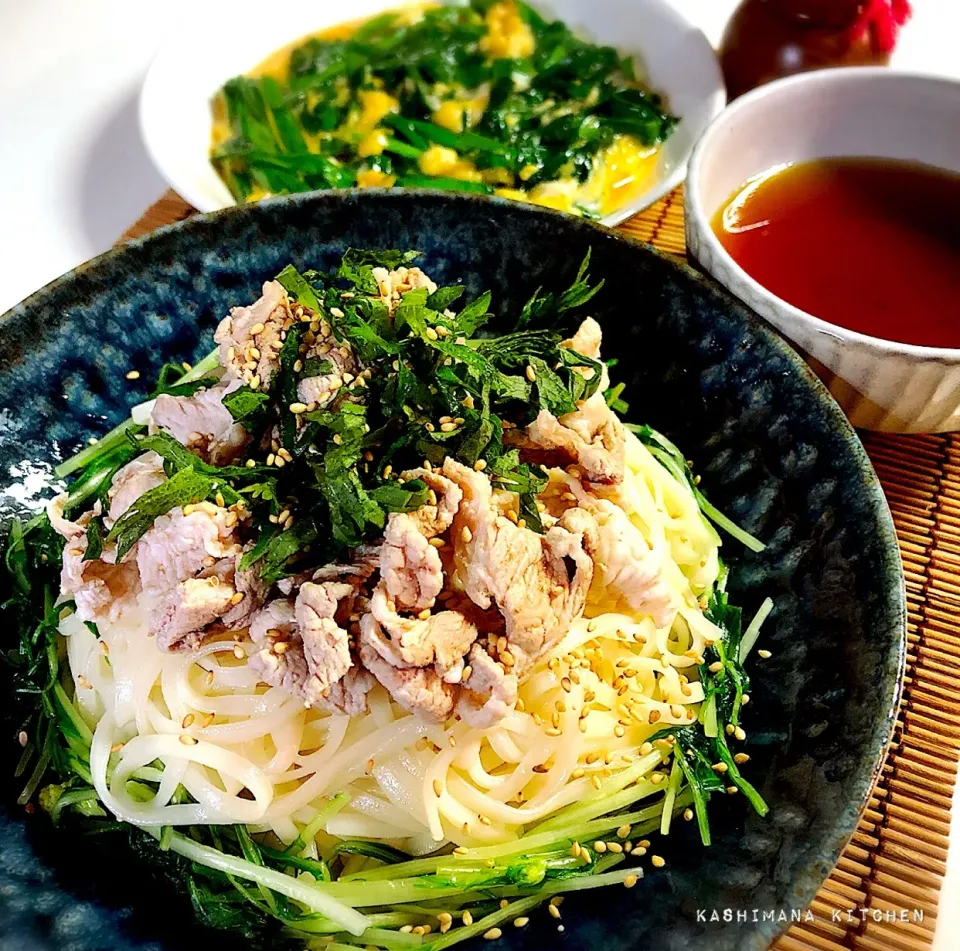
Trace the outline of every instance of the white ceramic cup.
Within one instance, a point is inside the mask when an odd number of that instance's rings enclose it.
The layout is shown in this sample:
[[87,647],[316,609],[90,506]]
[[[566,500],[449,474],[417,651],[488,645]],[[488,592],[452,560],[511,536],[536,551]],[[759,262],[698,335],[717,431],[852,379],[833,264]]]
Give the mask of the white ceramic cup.
[[688,251],[698,264],[802,350],[856,426],[886,431],[931,432],[960,430],[960,349],[925,347],[892,342],[839,327],[792,306],[750,277],[724,249],[710,226],[714,215],[743,183],[775,166],[826,157],[863,156],[908,160],[960,172],[960,83],[944,79],[900,73],[883,68],[865,67],[826,70],[802,74],[758,88],[732,103],[711,125],[695,149],[690,162],[685,195],[685,226]]

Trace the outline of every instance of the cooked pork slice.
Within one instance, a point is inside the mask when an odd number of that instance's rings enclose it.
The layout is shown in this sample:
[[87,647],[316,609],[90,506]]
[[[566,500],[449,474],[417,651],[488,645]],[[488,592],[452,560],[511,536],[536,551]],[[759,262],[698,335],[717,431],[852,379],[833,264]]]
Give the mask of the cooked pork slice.
[[55,532],[68,541],[81,538],[86,534],[88,524],[92,518],[99,515],[101,511],[101,506],[99,500],[95,502],[93,509],[82,514],[76,522],[66,518],[64,511],[68,497],[68,493],[61,493],[48,502],[46,508],[46,513],[51,525]]
[[220,361],[226,371],[225,379],[240,379],[250,385],[256,376],[257,386],[266,387],[279,366],[279,350],[282,344],[281,335],[294,319],[290,312],[286,292],[279,282],[271,281],[263,284],[263,295],[250,307],[235,307],[220,323],[213,338],[220,346]]
[[315,404],[320,408],[327,406],[332,401],[345,385],[358,375],[360,367],[350,344],[337,342],[331,335],[318,341],[307,354],[305,358],[326,361],[331,364],[329,372],[315,376],[305,377],[298,382],[297,391],[299,400],[306,404]]
[[418,468],[403,472],[403,478],[407,481],[420,480],[427,484],[430,493],[426,503],[415,511],[408,514],[425,538],[430,539],[447,531],[451,525],[462,501],[463,493],[458,485],[435,469]]
[[[543,465],[564,467],[573,464],[581,467],[585,481],[606,484],[620,483],[623,479],[625,452],[625,436],[622,424],[607,404],[603,395],[610,383],[605,365],[598,387],[592,396],[578,404],[578,410],[558,418],[546,410],[541,410],[535,420],[522,431],[511,431],[506,434],[507,441],[519,448],[524,458]],[[588,317],[582,323],[576,334],[561,345],[599,361],[602,335],[599,323]],[[593,368],[578,368],[575,372],[594,374]]]
[[308,669],[319,685],[321,692],[341,680],[351,666],[348,632],[334,620],[340,601],[352,595],[354,590],[351,585],[340,582],[327,582],[320,584],[309,582],[300,587],[295,607],[295,615]]
[[470,674],[463,684],[456,710],[469,725],[479,728],[486,728],[494,725],[510,712],[516,703],[518,688],[518,677],[513,673],[507,673],[501,664],[496,663],[487,651],[479,644],[475,644],[470,652],[469,659]]
[[437,285],[418,267],[408,268],[402,266],[394,270],[388,272],[386,268],[380,267],[374,267],[372,273],[378,285],[382,302],[387,306],[391,315],[395,310],[401,297],[411,290],[426,288],[429,294],[437,290]]
[[[431,722],[443,722],[453,713],[457,688],[444,682],[432,667],[412,667],[398,668],[383,659],[377,651],[362,635],[360,646],[360,657],[364,665],[389,692],[395,701],[408,710]],[[374,623],[371,615],[365,615]]]
[[236,423],[223,402],[223,398],[241,385],[239,378],[200,390],[191,396],[175,396],[164,394],[157,397],[150,415],[150,433],[161,429],[213,465],[225,465],[232,461],[247,443],[248,437],[242,426]]
[[296,633],[297,627],[295,601],[291,599],[278,599],[268,603],[251,618],[249,633],[255,647],[248,659],[248,664],[261,680],[303,700],[306,706],[312,706],[320,699],[321,687],[309,673],[302,643]]
[[361,619],[361,631],[369,627],[368,641],[386,661],[398,667],[425,667],[434,665],[437,672],[446,682],[459,683],[464,664],[463,659],[478,636],[477,627],[461,613],[454,610],[444,610],[425,618],[400,616],[387,595],[383,582],[375,590],[370,600],[370,614],[378,623],[379,629],[365,619]]
[[101,559],[85,561],[86,542],[83,537],[67,543],[63,551],[60,583],[62,595],[72,597],[76,604],[76,613],[81,620],[94,622],[105,619],[114,620],[129,606],[140,592],[139,575],[135,564],[128,561],[118,565]]
[[391,513],[388,519],[380,559],[381,576],[391,597],[405,610],[419,611],[432,606],[444,583],[442,562],[438,551],[420,531],[416,520],[406,513]]
[[593,562],[585,549],[583,532],[566,529],[563,519],[543,536],[521,527],[497,513],[493,504],[490,483],[486,477],[448,458],[442,470],[464,490],[464,501],[453,527],[455,549],[454,562],[458,584],[473,602],[485,610],[493,602],[504,616],[506,641],[518,676],[545,650],[557,642],[566,632],[572,620],[582,612],[593,576]]
[[276,599],[263,606],[252,618],[249,628],[249,636],[255,644],[269,643],[276,635],[271,632],[277,632],[281,635],[287,636],[294,632],[296,625],[295,601],[291,599]]
[[63,492],[48,503],[47,514],[52,526],[66,541],[62,556],[61,575],[61,593],[74,599],[79,617],[87,622],[106,618],[115,619],[140,591],[139,577],[134,564],[115,565],[115,545],[106,546],[100,559],[86,561],[86,533],[89,522],[101,513],[100,502],[74,522],[64,517],[64,507],[68,496]]
[[182,581],[195,576],[218,560],[238,554],[241,549],[234,536],[236,516],[223,508],[207,502],[195,507],[188,507],[188,514],[178,507],[157,518],[134,548],[143,588],[148,595],[165,593]]
[[[596,526],[596,541],[597,582],[599,586],[622,597],[634,611],[651,616],[658,627],[667,625],[680,606],[680,600],[667,582],[663,565],[664,553],[652,549],[639,529],[622,509],[606,499],[590,500],[589,508]],[[563,517],[568,520],[582,517],[583,509],[572,509]]]
[[321,700],[319,685],[309,674],[301,642],[296,642],[280,654],[269,646],[264,646],[253,652],[248,659],[249,666],[265,684],[277,687],[292,696],[301,698],[307,707],[318,705]]
[[337,711],[365,709],[365,697],[371,685],[358,672],[335,691],[356,663],[351,653],[348,634],[337,619],[337,614],[350,613],[357,590],[354,584],[340,582],[306,583],[301,586],[296,599],[279,599],[266,604],[251,620],[249,633],[257,649],[250,657],[250,664],[264,681],[303,699],[306,705]]
[[166,481],[162,458],[157,453],[150,451],[138,457],[120,469],[114,476],[108,494],[110,501],[109,510],[105,523],[109,527],[143,494]]
[[348,581],[357,589],[379,569],[380,561],[380,544],[364,544],[351,551],[351,560],[347,562],[333,563],[319,567],[310,575],[310,580],[317,582],[336,580]]
[[255,567],[242,570],[238,567],[244,554],[239,552],[231,557],[218,560],[213,566],[200,572],[199,577],[216,577],[222,582],[231,586],[233,592],[242,596],[238,602],[232,603],[229,609],[219,619],[226,628],[239,628],[244,626],[255,612],[264,604],[269,587],[261,579],[259,572]]
[[220,618],[229,608],[235,592],[233,586],[215,577],[205,578],[190,578],[179,583],[176,587],[155,599],[151,605],[150,616],[150,629],[156,636],[158,647],[165,651],[192,650],[200,646],[205,628]]
[[527,426],[524,434],[511,435],[510,441],[519,448],[524,458],[539,464],[565,466],[573,464],[581,467],[585,481],[609,484],[622,482],[624,469],[625,437],[622,424],[606,403],[602,390],[598,390],[575,410],[559,418],[542,409],[534,421]]
[[365,669],[360,664],[358,657],[352,657],[353,664],[341,680],[331,686],[324,696],[315,702],[316,706],[332,713],[350,716],[358,716],[367,710],[367,695],[377,683],[376,679]]
[[573,337],[562,342],[561,346],[573,350],[582,355],[599,361],[602,338],[602,330],[598,322],[593,317],[588,317],[583,320]]

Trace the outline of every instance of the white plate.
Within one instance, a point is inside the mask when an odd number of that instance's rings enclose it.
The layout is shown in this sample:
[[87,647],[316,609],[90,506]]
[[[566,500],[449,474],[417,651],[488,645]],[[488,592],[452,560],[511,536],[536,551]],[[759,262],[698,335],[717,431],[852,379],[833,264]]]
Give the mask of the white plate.
[[[220,4],[200,5],[186,32],[188,38],[172,39],[158,52],[147,74],[140,98],[140,127],[147,150],[162,175],[181,196],[202,211],[213,211],[235,203],[210,163],[211,99],[227,79],[250,70],[273,51],[301,37],[345,21],[364,17],[401,5],[395,0],[298,0],[234,0],[226,8]],[[650,87],[666,96],[668,108],[682,120],[662,148],[651,188],[603,221],[613,225],[657,200],[682,182],[688,159],[696,140],[725,103],[725,90],[715,54],[702,32],[664,0],[537,0],[532,5],[545,17],[564,20],[577,34],[614,47],[636,58],[638,70]]]

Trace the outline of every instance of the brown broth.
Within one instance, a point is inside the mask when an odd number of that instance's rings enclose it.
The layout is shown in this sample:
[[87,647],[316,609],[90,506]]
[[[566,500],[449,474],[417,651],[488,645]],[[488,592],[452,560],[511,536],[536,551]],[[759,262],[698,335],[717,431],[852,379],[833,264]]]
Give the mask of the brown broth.
[[782,299],[815,316],[848,329],[897,342],[936,347],[960,348],[960,175],[915,163],[865,158],[830,158],[773,169],[743,185],[714,217],[713,228],[725,249],[749,275]]

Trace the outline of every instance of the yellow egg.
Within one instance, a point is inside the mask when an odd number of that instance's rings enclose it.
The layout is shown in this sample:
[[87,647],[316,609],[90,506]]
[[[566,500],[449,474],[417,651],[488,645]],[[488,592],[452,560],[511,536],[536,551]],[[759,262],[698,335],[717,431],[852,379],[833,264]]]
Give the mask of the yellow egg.
[[530,56],[535,48],[535,40],[529,27],[520,15],[518,7],[510,0],[495,4],[488,9],[485,19],[488,32],[481,40],[479,46],[492,58],[524,58]]
[[580,190],[579,204],[605,215],[622,206],[642,191],[655,168],[657,159],[657,148],[644,146],[632,136],[618,134],[609,146],[600,153],[590,175]]
[[485,169],[481,171],[482,181],[488,185],[509,186],[513,185],[513,175],[508,168],[496,167],[495,168]]
[[361,157],[367,157],[382,154],[388,143],[388,137],[385,131],[376,127],[368,133],[361,141],[357,147],[357,154]]
[[577,203],[578,191],[577,183],[572,180],[557,180],[542,183],[534,187],[529,193],[531,200],[537,204],[567,212],[573,212]]
[[508,188],[499,188],[494,190],[497,196],[528,203],[533,203],[529,193],[520,189]]
[[377,170],[372,169],[358,172],[357,177],[357,185],[362,188],[369,187],[390,187],[394,184],[396,177]]
[[459,154],[455,150],[435,144],[421,154],[418,163],[422,172],[427,175],[477,182],[481,181],[481,174],[471,162],[460,158]]
[[433,112],[432,117],[433,122],[453,132],[460,132],[477,124],[481,118],[489,100],[489,86],[485,84],[476,90],[476,94],[468,98],[456,98],[445,101]]
[[387,93],[376,89],[367,89],[358,91],[357,96],[362,111],[352,126],[359,131],[371,131],[387,114],[399,112],[399,102]]

